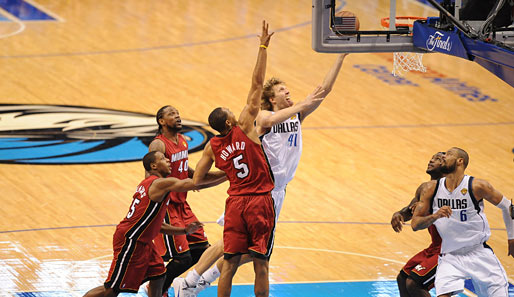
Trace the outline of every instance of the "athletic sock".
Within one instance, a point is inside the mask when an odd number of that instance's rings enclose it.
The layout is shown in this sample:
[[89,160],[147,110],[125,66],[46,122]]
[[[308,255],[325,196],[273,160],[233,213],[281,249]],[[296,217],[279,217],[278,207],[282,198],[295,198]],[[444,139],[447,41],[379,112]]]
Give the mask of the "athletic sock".
[[196,286],[197,283],[200,278],[200,276],[194,268],[193,270],[189,271],[185,278],[185,280],[188,285],[188,286],[192,287]]
[[213,267],[209,268],[207,271],[202,274],[202,276],[206,282],[211,283],[215,281],[220,275],[220,272],[217,266],[217,264],[214,264]]

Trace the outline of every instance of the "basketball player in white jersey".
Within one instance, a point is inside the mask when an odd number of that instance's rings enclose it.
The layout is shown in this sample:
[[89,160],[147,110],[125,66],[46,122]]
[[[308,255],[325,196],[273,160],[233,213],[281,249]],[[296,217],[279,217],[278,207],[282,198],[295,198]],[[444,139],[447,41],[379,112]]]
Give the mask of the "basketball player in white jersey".
[[[284,82],[273,77],[267,81],[264,87],[261,103],[261,110],[256,119],[256,130],[260,137],[264,151],[269,162],[274,176],[275,186],[271,193],[275,204],[276,222],[283,204],[287,184],[293,179],[302,151],[302,141],[301,124],[304,119],[317,108],[332,89],[347,54],[341,54],[326,75],[322,84],[315,89],[306,99],[295,104],[291,99],[290,93]],[[220,276],[222,259],[211,265],[223,255],[223,244],[221,240],[206,250],[193,270],[189,272],[185,278],[176,278],[173,284],[174,290],[184,297],[197,296],[199,292],[206,288]],[[251,257],[243,255],[240,261],[240,265],[251,261]],[[223,214],[218,221],[219,225],[223,225]]]
[[422,193],[420,202],[415,209],[411,224],[414,231],[428,228],[431,224],[435,225],[442,239],[441,253],[438,260],[438,265],[435,282],[436,294],[440,296],[450,296],[463,291],[465,278],[471,278],[475,289],[478,296],[508,297],[508,283],[506,274],[504,269],[490,247],[486,243],[491,234],[488,222],[484,212],[484,199],[502,210],[508,237],[508,255],[514,256],[514,223],[511,202],[485,180],[476,179],[464,173],[469,161],[468,155],[464,150],[454,147],[447,151],[444,157],[443,172],[447,176],[436,181],[431,181]]

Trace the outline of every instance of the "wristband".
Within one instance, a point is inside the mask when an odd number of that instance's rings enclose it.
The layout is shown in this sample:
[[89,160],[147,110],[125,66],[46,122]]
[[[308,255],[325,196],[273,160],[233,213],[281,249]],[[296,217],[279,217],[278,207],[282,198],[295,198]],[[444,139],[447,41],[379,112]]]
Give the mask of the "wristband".
[[267,49],[267,46],[262,44],[259,46],[262,48]]

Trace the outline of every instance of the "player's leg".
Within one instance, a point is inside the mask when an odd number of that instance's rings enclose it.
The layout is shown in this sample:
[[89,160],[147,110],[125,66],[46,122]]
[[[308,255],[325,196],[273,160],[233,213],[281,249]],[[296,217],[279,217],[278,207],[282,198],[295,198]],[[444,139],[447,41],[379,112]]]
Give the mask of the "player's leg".
[[508,281],[506,273],[503,267],[493,252],[491,248],[487,246],[488,247],[481,247],[478,249],[469,253],[466,258],[469,266],[468,269],[478,296],[509,297],[508,288]]
[[223,256],[223,240],[219,240],[219,241],[215,243],[206,250],[201,256],[199,260],[196,264],[194,269],[195,269],[197,273],[201,275],[209,269],[209,267],[213,266],[213,264]]
[[406,280],[406,287],[409,293],[409,296],[414,297],[429,297],[431,296],[428,290],[424,288],[417,282],[410,277],[409,276]]
[[148,292],[148,297],[162,297],[163,295],[162,289],[165,278],[164,276],[157,278],[149,281]]
[[190,252],[187,252],[179,256],[173,258],[166,266],[167,271],[165,277],[162,288],[162,294],[168,291],[174,279],[179,276],[186,271],[191,267],[192,260]]
[[[166,244],[166,249],[172,258],[171,259],[166,266],[166,274],[162,289],[163,294],[168,291],[174,279],[189,269],[192,265],[192,258],[189,245],[189,242],[186,235],[174,235],[167,238],[171,239]],[[168,207],[169,219],[169,224],[178,227],[185,227],[187,224],[184,219],[186,213],[185,209],[187,205],[184,203],[170,203]]]
[[253,258],[255,277],[254,292],[256,297],[269,297],[269,263],[268,259],[264,259],[255,257]]
[[276,218],[274,208],[274,203],[271,195],[264,195],[253,197],[248,203],[244,214],[250,239],[248,250],[253,259],[255,275],[255,282],[254,289],[255,296],[262,297],[267,297],[269,294],[269,258],[271,255],[274,239],[274,234]]
[[147,293],[149,297],[162,297],[163,295],[162,289],[165,278],[166,269],[162,258],[158,249],[154,242],[151,242],[148,244],[149,248],[149,254],[147,267],[145,275],[143,280],[148,280],[148,289]]
[[229,297],[231,293],[232,284],[232,280],[238,268],[241,255],[235,255],[227,259],[223,259],[223,267],[220,278],[218,284],[218,297]]
[[120,293],[115,292],[112,288],[105,288],[104,286],[100,286],[93,289],[92,289],[85,294],[84,297],[114,297],[118,295]]
[[449,296],[460,293],[464,290],[464,283],[467,276],[466,267],[462,267],[462,263],[459,256],[450,254],[441,254],[438,259],[438,265],[436,274],[435,283],[436,293],[440,296]]
[[207,251],[210,246],[211,245],[207,242],[203,242],[205,243],[197,243],[195,244],[189,243],[191,255],[192,257],[192,265],[194,265],[199,262],[199,260],[204,253],[205,252]]
[[249,201],[252,201],[256,196],[247,197],[243,196],[229,196],[226,201],[225,210],[225,221],[223,235],[223,242],[224,258],[220,278],[218,284],[218,297],[230,296],[233,277],[237,270],[242,254],[248,253],[249,244],[251,241],[251,235],[248,231],[248,224],[251,223],[245,213],[246,209],[248,207]]
[[402,271],[401,270],[399,274],[398,274],[396,279],[400,295],[400,297],[410,297],[410,296],[407,289],[406,282],[408,275],[404,274],[406,273]]
[[[210,247],[203,253],[198,262],[192,270],[188,272],[185,278],[177,277],[173,281],[174,292],[183,292],[179,295],[191,296],[195,296],[204,289],[210,286],[210,283],[219,277],[220,273],[215,264],[212,268],[208,269],[214,262],[223,256],[223,241],[220,240]],[[202,279],[204,273],[209,280]]]
[[418,254],[419,263],[411,271],[406,283],[407,288],[411,297],[430,297],[429,290],[434,286],[435,276],[436,278],[437,264],[439,251],[437,250],[426,249]]

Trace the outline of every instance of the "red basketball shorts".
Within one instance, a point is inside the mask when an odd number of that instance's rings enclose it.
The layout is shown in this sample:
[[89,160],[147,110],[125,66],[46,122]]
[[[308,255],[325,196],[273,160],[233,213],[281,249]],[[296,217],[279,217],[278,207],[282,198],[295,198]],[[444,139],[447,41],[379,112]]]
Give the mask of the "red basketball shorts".
[[145,243],[126,238],[123,233],[118,231],[114,233],[113,245],[114,255],[107,279],[103,286],[110,288],[117,292],[131,292],[136,293],[142,283],[148,280],[157,278],[165,274],[166,270],[162,259],[157,251],[153,242]]
[[438,258],[440,249],[425,249],[412,257],[405,265],[402,269],[402,274],[409,276],[417,283],[422,287],[427,290],[431,289],[434,285],[435,277],[436,270],[438,262]]
[[243,196],[229,196],[226,201],[225,212],[225,221],[223,237],[225,258],[227,259],[235,255],[240,254],[249,253],[255,257],[266,259],[271,255],[274,237],[275,223],[275,217],[274,204],[270,194],[263,195]]

